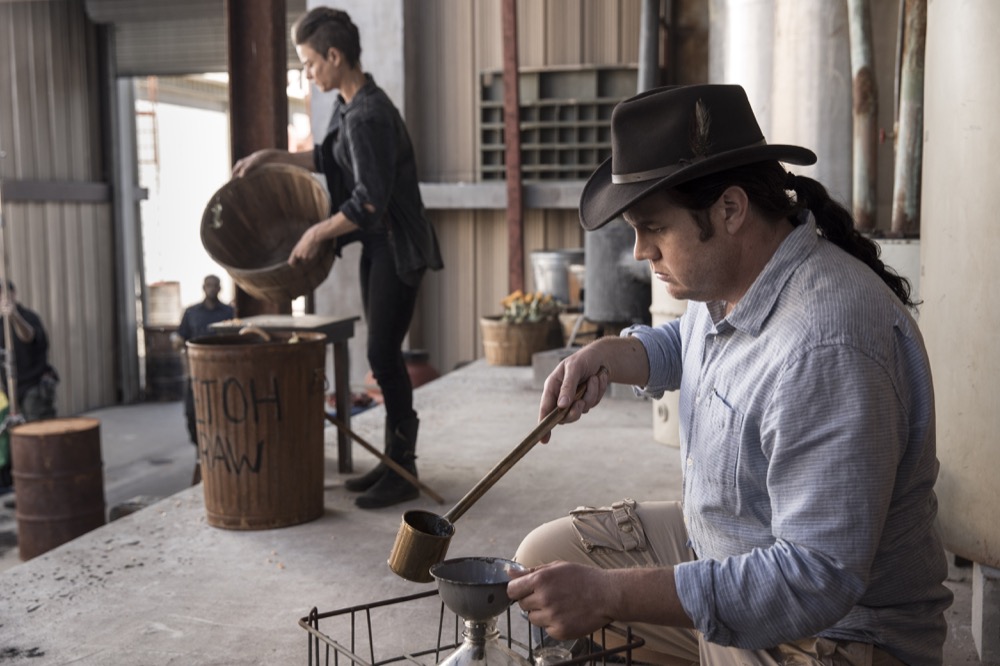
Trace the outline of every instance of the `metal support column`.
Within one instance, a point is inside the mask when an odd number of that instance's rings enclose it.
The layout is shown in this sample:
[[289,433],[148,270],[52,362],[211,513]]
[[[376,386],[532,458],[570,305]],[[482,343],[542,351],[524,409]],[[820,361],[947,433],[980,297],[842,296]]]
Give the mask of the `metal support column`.
[[505,163],[507,204],[509,291],[524,290],[523,210],[521,171],[521,146],[519,124],[519,77],[516,0],[504,0],[502,9],[504,109]]
[[[286,0],[226,0],[228,49],[231,155],[233,163],[259,149],[270,148],[287,149],[288,102],[287,97]],[[237,287],[236,294],[236,310],[240,317],[262,314],[287,314],[291,312],[291,302],[274,303],[256,300]]]

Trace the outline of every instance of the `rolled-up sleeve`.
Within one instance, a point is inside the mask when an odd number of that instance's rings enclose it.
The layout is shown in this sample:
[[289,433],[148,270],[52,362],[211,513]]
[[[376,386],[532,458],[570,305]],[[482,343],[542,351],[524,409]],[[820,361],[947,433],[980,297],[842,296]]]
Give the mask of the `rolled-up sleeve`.
[[665,391],[679,389],[682,372],[680,318],[660,326],[654,327],[643,325],[629,326],[620,332],[621,337],[636,337],[645,348],[649,362],[649,381],[645,387],[632,387],[637,394],[659,399]]

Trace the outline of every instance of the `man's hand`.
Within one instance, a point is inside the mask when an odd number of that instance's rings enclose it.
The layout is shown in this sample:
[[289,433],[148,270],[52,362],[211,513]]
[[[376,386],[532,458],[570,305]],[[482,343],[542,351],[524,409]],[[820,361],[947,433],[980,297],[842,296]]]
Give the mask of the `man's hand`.
[[531,624],[544,628],[547,633],[558,640],[568,640],[588,635],[616,619],[613,615],[614,601],[620,593],[615,587],[608,571],[598,568],[565,562],[555,562],[536,567],[525,573],[512,572],[513,580],[508,584],[507,593],[527,614]]
[[542,627],[554,638],[566,640],[587,635],[611,622],[633,623],[637,622],[691,628],[693,623],[684,610],[677,595],[673,567],[639,567],[623,569],[608,569],[566,562],[553,562],[535,567],[524,573],[511,572],[512,579],[507,588],[508,596],[527,612],[531,624]]

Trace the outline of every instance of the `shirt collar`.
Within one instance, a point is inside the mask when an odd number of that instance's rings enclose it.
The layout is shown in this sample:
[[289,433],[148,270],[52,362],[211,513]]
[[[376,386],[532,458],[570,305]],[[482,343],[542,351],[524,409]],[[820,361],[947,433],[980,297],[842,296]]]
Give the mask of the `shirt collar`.
[[[373,76],[369,73],[365,71],[365,82],[352,99],[352,103],[359,98],[373,91],[376,85]],[[338,91],[337,96],[337,101],[345,113],[350,105]]]
[[[810,214],[808,220],[800,224],[786,237],[743,297],[739,301],[731,313],[723,320],[717,322],[717,329],[724,328],[725,323],[752,336],[758,335],[786,284],[794,272],[819,243],[815,221]],[[710,314],[717,313],[714,303],[708,305]]]

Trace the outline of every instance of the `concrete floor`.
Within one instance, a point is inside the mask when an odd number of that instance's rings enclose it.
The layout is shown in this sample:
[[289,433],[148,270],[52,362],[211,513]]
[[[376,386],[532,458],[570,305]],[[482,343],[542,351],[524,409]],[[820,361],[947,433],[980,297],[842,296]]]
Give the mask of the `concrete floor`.
[[[419,507],[442,515],[534,428],[538,397],[530,368],[491,367],[480,361],[417,389],[415,400],[421,419],[419,468],[422,480],[447,499],[443,506],[424,496],[408,504],[375,511],[356,510],[337,470],[335,430],[327,427],[325,509],[322,518],[305,524],[273,530],[228,531],[206,525],[201,486],[189,487],[193,451],[186,440],[180,404],[149,404],[103,410],[92,415],[101,419],[106,498],[109,509],[135,496],[160,496],[164,499],[25,563],[17,557],[14,514],[0,507],[0,663],[6,664],[245,664],[308,663],[307,634],[297,623],[313,607],[322,612],[433,589],[397,578],[386,566],[403,511]],[[534,526],[582,504],[605,505],[627,495],[640,499],[674,499],[681,493],[678,451],[653,441],[651,404],[633,398],[609,399],[577,424],[558,428],[550,445],[536,447],[458,521],[448,557],[468,555],[510,556],[524,534]],[[979,664],[971,634],[970,569],[955,569],[949,585],[955,592],[944,664]],[[427,633],[414,628],[426,618],[412,611],[375,636],[377,650]],[[382,441],[382,411],[377,407],[355,417],[352,428],[371,443]],[[360,447],[354,447],[355,471],[364,472],[376,461]]]

